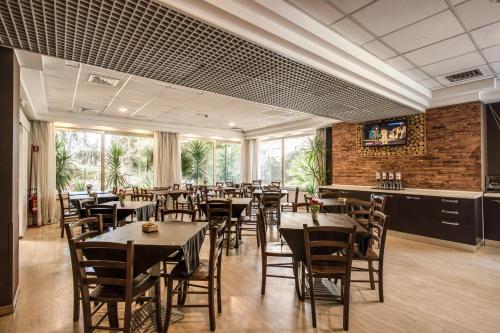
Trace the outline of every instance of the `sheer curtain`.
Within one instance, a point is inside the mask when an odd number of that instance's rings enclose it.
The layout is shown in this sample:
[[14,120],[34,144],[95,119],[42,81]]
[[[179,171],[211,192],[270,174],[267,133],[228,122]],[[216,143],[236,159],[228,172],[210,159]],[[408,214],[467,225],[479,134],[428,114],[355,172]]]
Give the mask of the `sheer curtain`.
[[33,154],[33,181],[32,186],[36,187],[38,204],[37,221],[38,226],[52,223],[56,215],[57,208],[56,195],[56,164],[55,141],[55,132],[53,123],[38,121],[32,121],[31,132],[31,143],[39,147],[39,151]]
[[241,147],[241,168],[242,182],[248,183],[254,180],[258,179],[258,139],[243,139]]
[[179,141],[177,133],[155,132],[154,135],[154,152],[153,156],[154,172],[154,186],[161,187],[171,186],[175,183],[180,184],[182,180],[181,175],[181,162]]

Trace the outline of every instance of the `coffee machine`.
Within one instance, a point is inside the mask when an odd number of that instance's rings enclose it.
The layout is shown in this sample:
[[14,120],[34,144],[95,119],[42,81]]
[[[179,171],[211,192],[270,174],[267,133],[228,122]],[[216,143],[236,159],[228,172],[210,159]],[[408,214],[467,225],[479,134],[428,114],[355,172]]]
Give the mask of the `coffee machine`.
[[403,188],[402,174],[400,171],[394,172],[388,172],[384,171],[380,172],[378,170],[375,174],[376,182],[376,189],[395,190],[402,190]]

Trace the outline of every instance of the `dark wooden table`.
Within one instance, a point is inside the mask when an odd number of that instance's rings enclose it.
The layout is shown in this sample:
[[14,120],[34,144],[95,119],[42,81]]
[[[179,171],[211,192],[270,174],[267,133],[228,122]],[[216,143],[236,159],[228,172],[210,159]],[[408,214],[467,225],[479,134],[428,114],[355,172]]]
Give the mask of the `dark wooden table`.
[[142,224],[148,221],[138,221],[110,231],[92,238],[92,241],[97,241],[121,243],[125,244],[129,240],[134,240],[134,273],[138,274],[146,272],[149,268],[167,258],[177,251],[182,251],[186,262],[186,274],[192,273],[197,267],[199,263],[199,252],[204,241],[205,233],[208,223],[204,222],[157,222],[159,228],[158,232],[148,233],[142,231]]
[[169,196],[175,201],[182,195],[187,194],[191,191],[184,189],[149,189],[148,192],[156,195]]
[[[287,202],[289,199],[289,194],[288,190],[284,189],[281,189],[280,192],[281,192],[281,196],[282,198],[286,196],[287,198]],[[263,190],[261,189],[256,189],[253,191],[253,195],[256,196],[261,196],[263,194]]]
[[[281,215],[280,233],[286,241],[293,253],[294,259],[301,262],[305,261],[305,244],[303,230],[303,224],[306,224],[311,227],[318,226],[326,226],[345,227],[349,228],[353,226],[357,226],[356,242],[361,245],[360,250],[363,250],[364,244],[369,238],[370,235],[368,230],[363,226],[347,215],[341,214],[319,213],[318,216],[319,218],[317,223],[312,221],[311,213],[303,213],[283,212]],[[331,235],[333,240],[342,240],[340,239],[335,239],[336,235]]]
[[[240,218],[240,217],[243,212],[250,204],[252,200],[252,198],[231,198],[232,208],[232,217],[236,218]],[[206,202],[202,201],[199,205],[201,210],[206,214],[207,212],[206,206]]]
[[149,201],[125,201],[122,207],[119,201],[110,201],[99,205],[104,206],[112,206],[116,204],[117,208],[118,220],[120,221],[131,215],[135,212],[136,214],[137,220],[147,220],[154,215],[155,207],[155,202]]
[[[97,192],[96,196],[97,198],[97,203],[103,203],[111,201],[118,200],[118,196],[115,194],[108,192]],[[83,193],[79,192],[74,192],[76,193],[71,193],[69,197],[70,198],[70,202],[76,207],[78,207],[76,201],[85,200],[91,199],[91,197],[88,193],[84,192]]]
[[[183,273],[187,276],[193,272],[198,266],[200,261],[199,256],[200,250],[203,244],[208,223],[204,222],[158,222],[159,230],[153,233],[146,233],[142,231],[142,224],[146,221],[139,221],[141,222],[129,224],[98,236],[92,238],[92,241],[96,241],[120,243],[125,243],[129,240],[134,240],[134,274],[137,275],[145,272],[154,266],[157,267],[163,260],[167,259],[177,251],[181,251],[185,262],[186,271]],[[108,303],[109,322],[111,327],[119,327],[116,303]],[[113,258],[121,261],[125,258],[114,258],[112,253],[105,251],[101,251],[98,253],[85,253],[86,256],[93,259],[106,259]],[[182,314],[177,314],[177,319],[182,318]],[[95,272],[99,275],[99,271]]]
[[323,203],[323,207],[326,213],[345,213],[346,210],[345,201],[334,198],[319,198],[317,200]]

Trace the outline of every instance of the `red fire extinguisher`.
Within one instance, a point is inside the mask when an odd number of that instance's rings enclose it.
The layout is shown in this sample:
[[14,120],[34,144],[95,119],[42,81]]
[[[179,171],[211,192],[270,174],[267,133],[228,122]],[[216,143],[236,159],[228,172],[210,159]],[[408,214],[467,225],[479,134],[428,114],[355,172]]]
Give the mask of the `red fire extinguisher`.
[[28,195],[28,199],[29,211],[31,212],[32,220],[30,227],[36,227],[37,225],[38,200],[37,197],[37,188],[32,187],[32,181],[33,165],[34,153],[38,152],[39,150],[39,146],[33,145],[32,146],[31,152],[30,167],[29,184]]

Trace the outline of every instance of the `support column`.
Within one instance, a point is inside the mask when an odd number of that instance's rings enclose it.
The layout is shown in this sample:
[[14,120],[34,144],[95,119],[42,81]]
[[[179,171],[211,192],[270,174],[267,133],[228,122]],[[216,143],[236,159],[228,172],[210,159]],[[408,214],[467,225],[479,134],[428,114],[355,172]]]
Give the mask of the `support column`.
[[20,71],[16,56],[13,49],[0,47],[0,156],[2,160],[0,168],[0,316],[14,312],[18,286],[19,255],[18,250],[18,232],[19,208],[18,204],[19,196],[18,192],[19,148],[19,111]]

